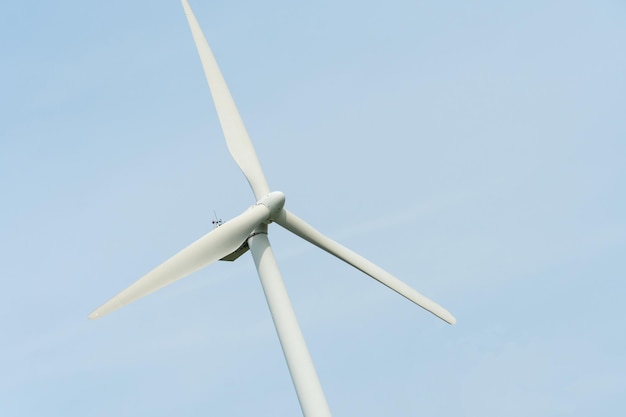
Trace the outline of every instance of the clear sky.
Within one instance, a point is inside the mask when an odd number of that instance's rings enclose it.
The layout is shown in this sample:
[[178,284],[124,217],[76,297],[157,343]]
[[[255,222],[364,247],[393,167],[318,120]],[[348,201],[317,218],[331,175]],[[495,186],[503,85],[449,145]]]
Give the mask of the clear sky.
[[[270,237],[334,416],[512,416],[626,416],[626,334],[623,323],[626,269],[626,9],[624,1],[318,1],[191,1],[242,113],[271,187],[286,193],[288,208],[328,235],[365,256],[448,308],[459,321],[451,327],[360,273],[274,225]],[[300,412],[251,257],[211,266],[99,321],[88,321],[87,315],[110,297],[212,228],[213,210],[226,221],[254,202],[248,184],[227,152],[184,13],[178,0],[89,2],[70,0],[59,2],[8,2],[0,16],[0,416],[298,416]]]

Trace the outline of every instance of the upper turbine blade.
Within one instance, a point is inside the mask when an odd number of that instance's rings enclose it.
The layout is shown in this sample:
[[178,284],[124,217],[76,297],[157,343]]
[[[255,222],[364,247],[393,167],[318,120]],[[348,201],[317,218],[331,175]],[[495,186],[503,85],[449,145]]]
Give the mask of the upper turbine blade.
[[89,318],[93,320],[103,316],[150,293],[190,274],[195,271],[216,261],[236,250],[259,224],[268,219],[270,211],[265,205],[257,204],[238,216],[218,227],[184,249],[154,269],[90,314]]
[[187,0],[181,0],[205,73],[229,151],[246,177],[256,197],[257,201],[270,192],[269,188],[250,138],[217,63]]
[[351,265],[365,273],[391,289],[428,311],[450,324],[455,324],[456,320],[452,314],[438,304],[424,296],[386,271],[359,255],[329,238],[324,235],[293,214],[284,209],[276,219],[275,222],[295,234]]

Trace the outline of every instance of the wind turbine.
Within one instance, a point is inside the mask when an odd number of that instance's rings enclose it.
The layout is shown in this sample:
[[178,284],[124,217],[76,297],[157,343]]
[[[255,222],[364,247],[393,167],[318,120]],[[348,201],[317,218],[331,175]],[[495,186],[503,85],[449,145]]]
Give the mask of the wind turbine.
[[200,57],[229,151],[248,181],[255,196],[256,203],[234,218],[220,225],[151,271],[90,314],[89,319],[96,319],[178,280],[218,260],[235,260],[249,249],[253,257],[304,417],[331,417],[330,411],[294,312],[268,239],[268,224],[275,223],[358,269],[451,325],[457,321],[448,311],[368,260],[327,237],[284,208],[285,195],[278,191],[271,191],[245,127],[216,61],[187,0],[181,0]]

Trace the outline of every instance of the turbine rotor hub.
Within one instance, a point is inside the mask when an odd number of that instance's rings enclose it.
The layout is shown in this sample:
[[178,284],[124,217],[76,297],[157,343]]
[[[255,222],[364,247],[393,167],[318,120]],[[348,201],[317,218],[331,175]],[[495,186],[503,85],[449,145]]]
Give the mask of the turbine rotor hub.
[[275,220],[282,210],[284,206],[285,202],[285,194],[279,191],[275,191],[269,193],[258,201],[256,205],[261,204],[267,207],[270,211],[270,215],[268,219],[270,223]]

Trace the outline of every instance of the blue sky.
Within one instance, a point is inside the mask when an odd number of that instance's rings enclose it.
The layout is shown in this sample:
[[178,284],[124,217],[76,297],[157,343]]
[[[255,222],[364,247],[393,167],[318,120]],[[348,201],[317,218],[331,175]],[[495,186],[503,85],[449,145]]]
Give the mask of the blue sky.
[[[271,240],[334,416],[622,416],[626,369],[626,339],[622,324],[626,269],[626,7],[622,1],[416,2],[383,2],[191,2],[241,111],[271,186],[286,193],[288,208],[320,230],[372,260],[454,312],[459,324],[450,327],[362,274],[277,227],[271,228]],[[213,209],[226,221],[253,203],[252,193],[226,149],[180,2],[116,1],[88,3],[69,0],[60,4],[25,2],[6,4],[0,18],[0,196],[0,275],[4,284],[0,297],[0,412],[8,416],[94,416],[299,415],[300,411],[251,258],[216,264],[94,323],[86,319],[89,312],[149,270],[212,228]]]

